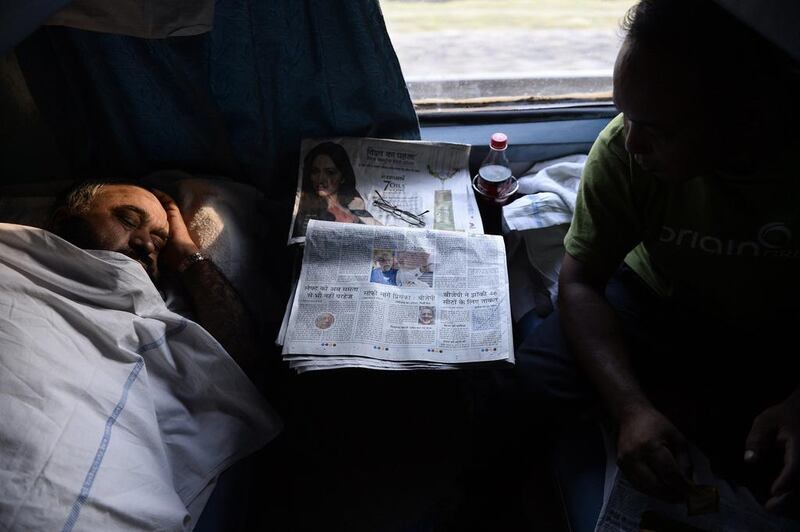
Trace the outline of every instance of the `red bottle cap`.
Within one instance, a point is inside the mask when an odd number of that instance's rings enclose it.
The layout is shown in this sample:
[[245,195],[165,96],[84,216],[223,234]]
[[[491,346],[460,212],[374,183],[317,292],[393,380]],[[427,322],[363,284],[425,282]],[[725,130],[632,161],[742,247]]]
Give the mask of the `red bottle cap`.
[[492,149],[498,150],[502,150],[506,149],[507,145],[507,140],[508,140],[507,136],[503,133],[497,132],[492,135],[490,145]]

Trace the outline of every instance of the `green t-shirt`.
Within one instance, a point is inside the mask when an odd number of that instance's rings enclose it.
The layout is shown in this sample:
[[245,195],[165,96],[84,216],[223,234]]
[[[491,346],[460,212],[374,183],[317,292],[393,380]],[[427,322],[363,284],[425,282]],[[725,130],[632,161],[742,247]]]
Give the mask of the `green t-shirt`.
[[590,153],[584,169],[573,221],[565,240],[566,251],[579,260],[612,268],[623,260],[660,295],[674,298],[719,317],[740,318],[799,312],[800,306],[800,168],[788,153],[765,163],[760,174],[746,178],[718,175],[698,176],[681,183],[667,183],[644,171],[624,149],[623,115],[619,115],[601,132]]

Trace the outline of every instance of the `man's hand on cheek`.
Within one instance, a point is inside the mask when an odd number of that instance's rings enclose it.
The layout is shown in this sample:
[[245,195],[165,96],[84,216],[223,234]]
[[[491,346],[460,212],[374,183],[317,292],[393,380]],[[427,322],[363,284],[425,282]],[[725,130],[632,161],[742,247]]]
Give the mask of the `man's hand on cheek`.
[[152,192],[160,201],[166,213],[169,226],[169,237],[165,246],[161,251],[159,255],[159,259],[165,271],[172,272],[176,272],[181,263],[188,257],[193,254],[199,252],[199,249],[192,239],[186,226],[180,211],[174,200],[167,194],[154,188]]

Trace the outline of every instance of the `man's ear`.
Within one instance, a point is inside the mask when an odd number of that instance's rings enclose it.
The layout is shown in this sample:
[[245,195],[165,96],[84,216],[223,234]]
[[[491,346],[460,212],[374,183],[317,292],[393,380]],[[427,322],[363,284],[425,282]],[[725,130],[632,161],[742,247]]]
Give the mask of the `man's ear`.
[[63,227],[66,221],[70,217],[69,210],[64,206],[60,206],[52,212],[48,222],[48,229],[52,232],[58,234],[59,228]]
[[52,212],[48,229],[49,231],[79,247],[86,249],[96,248],[89,225],[84,219],[71,213],[67,207],[60,207]]

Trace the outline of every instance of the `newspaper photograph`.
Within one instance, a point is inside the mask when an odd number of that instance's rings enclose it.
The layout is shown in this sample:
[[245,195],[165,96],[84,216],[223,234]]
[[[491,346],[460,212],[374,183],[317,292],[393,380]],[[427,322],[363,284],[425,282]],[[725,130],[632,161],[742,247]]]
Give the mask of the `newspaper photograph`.
[[311,220],[308,225],[301,272],[281,336],[284,357],[298,370],[321,369],[336,367],[370,367],[382,369],[418,369],[424,367],[447,368],[463,363],[514,360],[505,251],[503,237],[436,230],[409,229],[366,224],[343,224]]
[[309,220],[315,220],[367,225],[409,227],[481,233],[483,229],[471,185],[468,167],[470,146],[462,144],[365,138],[322,138],[302,140],[297,190],[288,244],[304,242]]

